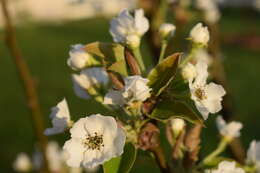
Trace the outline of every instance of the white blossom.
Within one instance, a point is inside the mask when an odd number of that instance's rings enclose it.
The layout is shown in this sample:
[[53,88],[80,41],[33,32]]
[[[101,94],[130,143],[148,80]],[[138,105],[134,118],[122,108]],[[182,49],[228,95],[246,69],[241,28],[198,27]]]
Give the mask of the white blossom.
[[86,66],[87,62],[90,57],[90,56],[84,49],[84,45],[80,44],[75,44],[77,45],[73,45],[72,48],[69,53],[70,56],[68,60],[67,59],[67,64],[74,70],[78,70],[82,69]]
[[76,122],[70,130],[71,135],[71,139],[64,144],[63,148],[67,154],[67,158],[66,162],[68,166],[75,167],[80,167],[81,165],[85,167],[94,167],[122,154],[125,142],[126,137],[124,131],[117,124],[114,118],[109,116],[103,116],[99,114],[95,114],[81,119]]
[[124,90],[122,94],[124,98],[130,101],[144,101],[151,96],[150,95],[151,88],[148,87],[147,84],[149,81],[150,80],[140,77],[142,76],[136,75],[135,76],[131,76],[124,78],[124,81],[125,85]]
[[159,33],[162,38],[165,39],[172,37],[174,35],[176,28],[176,26],[170,23],[165,23],[161,25],[159,29]]
[[54,107],[51,110],[50,118],[52,119],[52,123],[53,127],[51,128],[47,128],[44,132],[45,135],[52,135],[64,132],[64,130],[65,130],[70,126],[72,122],[70,117],[70,113],[68,107],[66,99],[65,98]]
[[30,172],[32,168],[32,164],[30,159],[27,154],[23,153],[19,153],[17,157],[13,164],[13,167],[15,171],[20,172]]
[[180,118],[175,118],[170,120],[172,131],[175,136],[178,136],[180,132],[184,129],[185,125],[186,125],[184,120]]
[[72,75],[73,85],[74,90],[76,95],[81,98],[85,99],[89,99],[90,98],[89,95],[90,94],[88,90],[93,87],[98,88],[104,87],[108,84],[109,80],[108,75],[104,69],[103,68],[95,67],[93,68],[89,68],[81,71],[79,75],[78,74],[74,74]]
[[240,130],[241,130],[243,126],[242,123],[234,121],[227,123],[226,122],[221,116],[218,116],[216,120],[217,126],[220,133],[220,134],[228,139],[232,140],[232,139],[240,136]]
[[181,72],[184,79],[189,81],[194,79],[197,75],[197,71],[194,65],[190,63],[188,63],[183,67]]
[[59,146],[57,142],[53,141],[50,141],[47,146],[46,149],[46,154],[50,170],[53,172],[57,172],[61,171],[61,170],[63,166],[64,160],[62,151]]
[[211,65],[213,60],[212,61],[213,57],[207,52],[207,50],[203,48],[200,48],[195,52],[194,59],[195,60],[198,62],[199,61],[203,61],[209,66]]
[[220,162],[217,169],[215,170],[207,170],[206,173],[245,173],[245,171],[241,168],[236,167],[236,163],[234,162],[227,161],[223,161],[221,162]]
[[208,67],[206,63],[202,61],[200,61],[194,66],[196,67],[197,75],[194,80],[190,80],[189,82],[189,86],[191,93],[191,98],[195,103],[196,106],[199,111],[203,116],[205,120],[208,118],[208,114],[211,113],[215,113],[219,112],[222,108],[221,102],[223,97],[226,93],[223,87],[212,82],[208,84],[207,83],[208,72],[207,69]]
[[104,104],[114,104],[123,105],[126,103],[130,103],[136,101],[140,101],[142,102],[149,98],[151,94],[150,95],[151,88],[147,87],[148,79],[142,78],[142,77],[138,75],[133,75],[135,76],[131,76],[124,78],[124,81],[125,85],[123,89],[118,91],[112,90],[109,91],[106,95],[104,99]]
[[255,167],[257,171],[257,173],[260,173],[260,141],[253,140],[250,144],[250,146],[247,152],[247,158],[246,160],[247,164],[251,165],[255,165]]
[[204,10],[208,10],[216,8],[216,4],[217,5],[215,0],[196,0],[196,4],[195,4],[198,9]]
[[207,45],[210,38],[209,32],[207,27],[202,25],[202,23],[198,23],[198,24],[194,26],[190,33],[191,40],[195,43],[198,44]]
[[219,10],[220,9],[214,8],[216,9],[205,10],[205,15],[204,13],[205,17],[205,20],[210,23],[214,23],[218,22],[221,16],[221,14]]
[[135,16],[130,15],[128,10],[126,9],[120,12],[118,16],[113,19],[112,20],[110,24],[110,34],[112,35],[113,39],[115,42],[129,45],[131,47],[137,47],[139,46],[141,37],[147,32],[149,28],[149,24],[148,20],[144,15],[144,11],[141,9],[135,10],[134,15]]
[[125,104],[126,103],[121,91],[113,90],[109,90],[109,92],[105,95],[104,100],[104,104],[115,105],[119,105],[121,106]]

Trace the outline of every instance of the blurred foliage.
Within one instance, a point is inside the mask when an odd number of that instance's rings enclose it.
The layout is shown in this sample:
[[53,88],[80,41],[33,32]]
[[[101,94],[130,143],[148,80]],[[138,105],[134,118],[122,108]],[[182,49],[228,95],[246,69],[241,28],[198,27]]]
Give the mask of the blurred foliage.
[[[101,105],[88,101],[79,99],[74,95],[70,78],[70,69],[67,67],[66,62],[68,55],[69,46],[73,44],[80,43],[84,44],[96,41],[100,41],[104,42],[112,40],[108,31],[109,21],[101,18],[97,18],[56,25],[51,24],[28,23],[17,28],[17,35],[20,46],[38,86],[40,96],[40,100],[45,117],[46,127],[49,126],[49,118],[50,108],[53,106],[65,96],[67,98],[71,113],[75,119],[95,112],[98,108],[101,113],[105,113]],[[15,158],[16,154],[23,151],[31,154],[34,147],[33,142],[35,138],[33,135],[25,99],[11,58],[4,45],[3,34],[1,30],[0,35],[0,73],[1,85],[0,113],[2,118],[0,122],[0,157],[1,155],[0,166],[1,172],[9,173],[13,172],[12,167],[12,162]],[[260,139],[258,132],[260,129],[260,108],[259,104],[260,92],[259,93],[260,85],[260,47],[256,50],[251,50],[243,47],[239,44],[226,44],[222,44],[223,60],[226,69],[228,81],[231,89],[234,103],[237,115],[236,119],[244,122],[244,128],[242,132],[243,143],[247,145],[253,138]],[[231,35],[251,34],[254,33],[260,37],[260,15],[247,10],[228,10],[224,11],[220,27],[222,39]],[[207,129],[203,130],[203,140],[204,154],[215,148],[218,138],[211,133],[217,132],[215,125],[215,117],[211,117],[206,122]],[[137,160],[138,164],[134,165],[133,173],[145,170],[152,173],[156,173],[160,171],[147,156],[146,158],[147,153],[139,151],[140,156]],[[52,139],[59,140],[65,136],[58,137],[52,137]],[[146,62],[148,65],[152,62]],[[137,165],[143,165],[138,168]]]

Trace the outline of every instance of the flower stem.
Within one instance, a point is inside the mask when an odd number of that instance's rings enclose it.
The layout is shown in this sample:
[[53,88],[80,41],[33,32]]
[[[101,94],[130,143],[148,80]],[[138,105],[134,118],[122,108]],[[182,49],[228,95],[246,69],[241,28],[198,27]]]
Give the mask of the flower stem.
[[223,137],[217,148],[202,161],[202,164],[205,165],[209,163],[217,156],[224,151],[228,143],[227,142]]
[[159,64],[164,58],[165,53],[168,43],[168,41],[164,40],[162,43],[161,51],[160,51]]
[[183,67],[190,61],[192,60],[193,57],[194,59],[194,56],[198,49],[198,46],[194,45],[193,45],[190,52],[185,59],[181,62],[180,66]]
[[139,47],[135,48],[132,48],[132,51],[136,59],[141,70],[142,74],[146,71],[142,56],[140,51]]

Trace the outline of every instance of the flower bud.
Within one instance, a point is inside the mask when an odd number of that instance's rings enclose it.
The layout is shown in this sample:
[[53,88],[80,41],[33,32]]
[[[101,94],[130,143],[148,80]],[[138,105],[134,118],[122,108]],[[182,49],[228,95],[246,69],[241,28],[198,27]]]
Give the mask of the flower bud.
[[14,162],[13,167],[15,171],[20,172],[30,172],[32,168],[32,164],[29,157],[24,153],[20,153],[17,157],[15,161]]
[[183,119],[177,118],[173,118],[175,119],[170,120],[171,128],[175,138],[176,137],[177,137],[184,128],[185,126],[185,121]]
[[159,29],[159,35],[162,37],[160,38],[167,39],[168,39],[174,35],[176,29],[175,25],[169,23],[165,23],[161,25]]
[[101,62],[85,51],[84,48],[86,46],[79,44],[75,44],[77,45],[73,45],[72,48],[69,53],[70,57],[67,61],[68,66],[69,66],[74,70],[80,70],[86,67],[96,66],[101,64]]
[[206,46],[208,43],[210,36],[209,37],[209,32],[207,27],[202,25],[202,23],[198,23],[195,27],[194,26],[190,33],[191,40],[196,44],[200,44],[204,46]]
[[220,116],[218,116],[216,120],[216,123],[219,131],[222,136],[229,142],[233,140],[235,138],[240,136],[240,130],[242,129],[243,125],[242,123],[234,121],[228,123]]
[[185,80],[191,80],[195,78],[197,74],[197,71],[194,65],[190,63],[188,63],[182,70],[182,75]]

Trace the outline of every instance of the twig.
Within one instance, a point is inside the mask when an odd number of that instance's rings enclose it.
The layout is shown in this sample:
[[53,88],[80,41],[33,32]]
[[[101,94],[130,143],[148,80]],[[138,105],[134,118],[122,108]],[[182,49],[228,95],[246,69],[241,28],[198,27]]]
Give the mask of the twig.
[[42,172],[46,173],[49,172],[46,155],[46,153],[47,137],[43,135],[44,127],[43,120],[39,103],[36,89],[35,84],[31,75],[28,67],[25,61],[22,56],[22,54],[18,46],[17,39],[16,41],[15,31],[13,27],[7,5],[7,1],[5,0],[0,0],[2,9],[3,16],[5,24],[4,26],[6,35],[6,44],[9,49],[11,55],[12,55],[16,68],[24,89],[28,104],[28,108],[29,108],[31,112],[31,116],[36,135],[39,143],[40,150],[42,151],[44,160],[43,165]]
[[197,124],[189,130],[185,138],[185,140],[184,142],[187,149],[188,150],[185,156],[184,161],[184,167],[188,169],[191,169],[195,163],[198,159],[198,155],[200,148],[200,140],[201,142],[200,136],[202,128],[202,126],[201,124]]
[[150,123],[145,124],[139,135],[138,142],[139,149],[140,148],[144,150],[148,150],[152,152],[154,154],[155,158],[156,161],[162,173],[170,173],[170,170],[165,157],[162,147],[160,143],[159,135],[160,131],[157,126],[156,127],[153,123],[149,122]]

